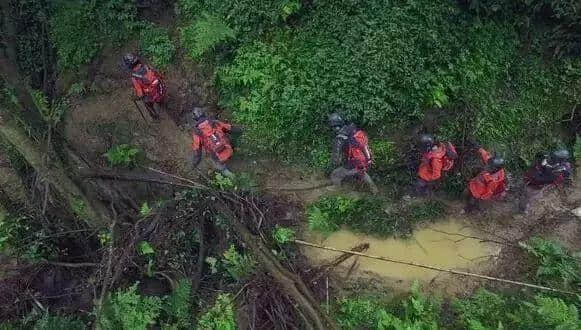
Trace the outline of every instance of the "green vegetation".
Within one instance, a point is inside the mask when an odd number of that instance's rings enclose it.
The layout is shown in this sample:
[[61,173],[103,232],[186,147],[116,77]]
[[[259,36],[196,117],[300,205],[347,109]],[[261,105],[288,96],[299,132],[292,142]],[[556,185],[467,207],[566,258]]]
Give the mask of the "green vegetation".
[[54,242],[50,239],[46,239],[48,232],[48,228],[43,227],[42,224],[32,221],[30,217],[25,215],[17,216],[10,214],[0,221],[0,253],[10,257],[21,258],[29,262],[36,262],[50,258],[58,254],[58,250],[55,246]]
[[308,206],[307,215],[309,228],[327,235],[337,230],[344,225],[353,231],[384,237],[390,236],[405,237],[409,236],[417,224],[438,218],[445,212],[444,205],[440,202],[434,200],[430,201],[417,201],[410,203],[396,203],[375,198],[369,198],[355,199],[343,196],[334,196],[330,197],[324,197]]
[[576,256],[569,253],[566,248],[557,242],[551,241],[536,237],[525,243],[521,243],[521,246],[536,259],[537,268],[536,275],[537,279],[542,283],[553,285],[561,286],[565,288],[578,288],[581,284],[581,260]]
[[182,279],[177,282],[176,287],[172,293],[167,299],[167,303],[164,308],[166,312],[168,320],[167,324],[163,329],[190,329],[192,326],[191,304],[192,300],[191,293],[192,288],[191,281],[187,279]]
[[221,330],[235,330],[236,326],[234,308],[233,302],[231,296],[228,294],[219,294],[214,305],[204,314],[202,315],[197,324],[199,329],[208,330],[220,329]]
[[574,156],[575,160],[580,161],[581,159],[581,136],[577,135],[576,137],[576,141],[574,147]]
[[214,48],[221,43],[235,37],[235,32],[231,29],[221,20],[213,16],[206,15],[181,30],[181,41],[183,46],[187,49],[190,56],[194,59],[200,59],[205,53]]
[[31,91],[32,98],[43,119],[52,127],[56,126],[61,120],[67,108],[67,104],[63,101],[50,104],[48,98],[41,91],[35,90]]
[[50,21],[51,29],[51,38],[57,50],[59,66],[63,69],[76,69],[82,65],[87,64],[98,54],[106,43],[118,42],[127,39],[131,33],[139,24],[136,19],[136,9],[132,0],[113,0],[81,2],[59,0],[55,8],[55,12]]
[[167,29],[159,27],[149,26],[141,31],[140,48],[145,56],[152,62],[156,69],[164,70],[172,63],[175,52],[175,47],[169,37]]
[[296,233],[294,229],[283,227],[281,227],[277,225],[273,231],[272,236],[275,242],[279,243],[280,244],[285,244],[294,241],[296,237]]
[[251,256],[244,254],[239,253],[233,245],[231,245],[228,250],[224,252],[223,256],[224,258],[222,261],[226,269],[233,279],[237,281],[242,281],[247,279],[255,272],[257,264],[255,260]]
[[157,297],[146,297],[142,296],[137,293],[137,283],[125,290],[122,290],[115,293],[104,303],[103,312],[99,320],[99,326],[103,329],[141,329],[145,330],[152,324],[154,324],[156,319],[160,314],[162,303],[161,299]]
[[[535,296],[531,301],[514,299],[510,297],[497,294],[481,289],[472,297],[454,300],[451,306],[451,311],[444,312],[440,298],[428,297],[421,293],[417,282],[412,288],[412,294],[398,306],[388,303],[383,303],[377,299],[343,298],[338,301],[335,312],[338,321],[343,329],[465,329],[477,330],[508,329],[522,330],[535,329],[579,329],[580,319],[575,305],[566,303],[563,299],[543,296]],[[444,317],[444,313],[450,316],[455,314],[455,317]]]
[[79,320],[72,318],[49,314],[45,313],[35,324],[33,329],[36,330],[81,330],[85,329],[84,323]]
[[121,144],[113,147],[109,149],[105,156],[109,162],[111,167],[120,167],[131,168],[137,166],[138,158],[140,154],[140,150],[137,148],[127,144]]
[[[236,32],[234,59],[219,64],[218,77],[222,104],[233,112],[237,120],[249,127],[244,140],[254,148],[288,158],[307,160],[310,165],[324,168],[329,165],[323,155],[328,154],[325,115],[338,109],[348,118],[356,121],[370,131],[373,141],[419,123],[427,111],[441,112],[437,124],[443,137],[459,140],[468,133],[486,145],[494,146],[516,167],[524,166],[541,147],[552,147],[560,137],[558,133],[561,118],[580,98],[574,89],[579,75],[580,60],[566,59],[544,63],[542,33],[525,54],[518,53],[521,41],[518,26],[506,19],[477,19],[453,2],[414,1],[387,3],[377,0],[360,3],[354,2],[318,1],[305,12],[292,1],[271,0],[262,2],[181,0],[181,15],[197,24],[210,16],[223,23],[208,28],[208,35],[221,35],[226,25]],[[378,160],[373,169],[384,175],[393,164],[390,151],[383,145],[376,145]],[[558,6],[554,2],[555,17],[576,21],[568,1],[560,1]],[[494,1],[475,1],[470,2],[471,11],[478,7],[495,8]],[[287,17],[297,14],[293,27],[284,26]],[[203,50],[192,55],[198,59]],[[498,7],[509,6],[506,0]]]
[[409,298],[402,303],[402,307],[403,311],[394,314],[395,308],[390,308],[376,300],[356,299],[342,299],[338,301],[337,319],[342,328],[349,329],[363,328],[370,329],[437,329],[440,319],[441,303],[437,298],[430,299],[422,294],[418,283],[416,282],[412,287],[412,293]]

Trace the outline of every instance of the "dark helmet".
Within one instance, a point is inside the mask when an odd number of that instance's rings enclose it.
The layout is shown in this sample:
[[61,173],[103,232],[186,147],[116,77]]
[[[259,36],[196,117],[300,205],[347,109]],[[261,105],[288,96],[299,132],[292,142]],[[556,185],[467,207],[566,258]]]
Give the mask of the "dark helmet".
[[206,116],[204,109],[200,107],[194,107],[192,113],[192,115],[193,119],[197,121]]
[[345,122],[344,121],[342,117],[337,113],[333,113],[328,116],[328,120],[329,126],[333,127],[339,127],[343,126]]
[[555,162],[559,162],[568,161],[570,158],[570,154],[568,150],[564,149],[560,149],[555,151],[551,154],[552,158]]
[[492,169],[496,171],[497,170],[499,170],[504,167],[505,163],[505,161],[503,158],[495,156],[491,160],[490,158],[489,164]]
[[139,57],[134,54],[130,53],[128,53],[123,56],[123,61],[128,67],[132,68],[140,62]]
[[541,164],[549,159],[549,154],[545,152],[540,152],[535,155],[535,162],[539,164]]
[[435,140],[433,135],[429,134],[422,134],[420,137],[419,142],[420,140],[421,145],[427,148],[431,148],[435,143]]

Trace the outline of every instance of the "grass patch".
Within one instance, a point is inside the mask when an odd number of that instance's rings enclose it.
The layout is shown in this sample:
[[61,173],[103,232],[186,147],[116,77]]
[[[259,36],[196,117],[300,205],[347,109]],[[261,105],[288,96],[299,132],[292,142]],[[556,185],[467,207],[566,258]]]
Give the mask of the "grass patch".
[[416,226],[420,223],[436,219],[445,213],[445,206],[440,201],[414,201],[410,203],[397,203],[376,198],[363,198],[357,199],[340,195],[338,196],[324,197],[308,206],[307,211],[307,216],[310,229],[321,233],[326,236],[340,229],[341,226],[345,226],[351,230],[380,237],[409,237]]

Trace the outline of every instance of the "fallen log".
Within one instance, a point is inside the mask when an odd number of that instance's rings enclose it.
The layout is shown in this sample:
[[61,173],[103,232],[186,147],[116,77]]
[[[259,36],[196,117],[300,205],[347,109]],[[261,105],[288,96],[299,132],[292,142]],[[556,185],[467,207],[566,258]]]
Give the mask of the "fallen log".
[[284,268],[268,248],[262,242],[259,237],[252,234],[248,229],[235,215],[226,204],[223,200],[219,201],[218,209],[223,215],[231,219],[231,223],[238,237],[257,259],[264,268],[272,277],[274,281],[280,285],[282,289],[296,304],[299,314],[303,316],[306,328],[319,330],[330,329],[339,329],[336,324],[327,314],[323,312],[310,290],[303,282],[300,277]]

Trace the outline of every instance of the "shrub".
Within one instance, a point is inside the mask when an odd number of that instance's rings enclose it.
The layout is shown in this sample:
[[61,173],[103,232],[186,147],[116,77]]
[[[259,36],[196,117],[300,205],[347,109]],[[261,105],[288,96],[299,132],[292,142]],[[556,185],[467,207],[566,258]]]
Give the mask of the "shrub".
[[220,294],[217,298],[215,304],[205,313],[201,316],[197,324],[199,329],[208,330],[213,330],[217,329],[224,330],[235,330],[236,326],[234,309],[234,305],[231,296],[228,294]]
[[573,304],[569,305],[561,299],[541,296],[536,296],[534,302],[523,302],[520,307],[515,313],[511,315],[512,320],[516,328],[521,329],[579,329],[581,322],[577,308]]
[[275,241],[279,244],[285,244],[294,241],[296,237],[296,233],[294,229],[283,227],[279,227],[281,226],[276,225],[276,227],[273,231],[272,236]]
[[171,63],[173,59],[175,51],[175,47],[169,37],[167,29],[159,27],[149,26],[141,31],[140,48],[144,54],[150,58],[154,66],[162,70],[168,67]]
[[573,154],[575,159],[577,162],[581,162],[581,136],[577,134],[574,146],[574,150]]
[[521,243],[521,246],[535,258],[537,263],[537,267],[536,275],[540,281],[550,283],[560,283],[565,287],[575,287],[581,284],[581,262],[570,254],[563,246],[555,242],[536,237],[525,243]]
[[343,299],[339,301],[339,309],[337,313],[338,323],[345,329],[434,329],[438,329],[439,319],[439,315],[441,311],[441,303],[439,299],[427,297],[421,293],[419,284],[416,282],[412,287],[412,293],[407,299],[402,302],[402,308],[400,312],[397,308],[391,308],[387,305],[375,299]]
[[131,0],[112,0],[85,2],[65,1],[61,0],[56,7],[54,15],[50,18],[51,38],[57,50],[58,62],[61,69],[75,69],[82,65],[89,63],[100,51],[104,44],[123,40],[127,38],[132,30],[139,26],[136,20],[136,10],[135,3]]
[[46,239],[48,235],[55,234],[46,229],[39,220],[26,215],[16,216],[9,214],[0,219],[0,253],[9,256],[23,259],[30,262],[37,262],[51,258],[59,253],[56,242],[51,239]]
[[508,319],[507,314],[507,302],[504,297],[488,291],[484,289],[479,289],[473,296],[463,300],[459,299],[455,299],[452,304],[454,309],[458,314],[457,321],[460,327],[469,327],[477,323],[484,329],[489,328],[495,329],[501,324],[507,324]]
[[41,91],[37,90],[31,90],[30,94],[35,105],[44,121],[48,123],[52,127],[56,126],[61,120],[67,108],[67,101],[56,101],[51,103],[46,96]]
[[240,254],[232,244],[229,249],[223,253],[223,258],[224,256],[223,263],[227,270],[234,280],[238,281],[242,281],[246,279],[255,272],[256,268],[256,263],[251,256],[244,254]]
[[467,0],[469,10],[479,16],[500,18],[514,22],[528,31],[534,23],[550,28],[549,36],[550,40],[544,44],[552,48],[555,55],[561,55],[565,54],[576,55],[581,54],[581,43],[579,40],[579,32],[581,28],[581,15],[578,1],[574,0],[528,1],[523,0]]
[[[319,1],[309,14],[301,17],[301,25],[294,31],[282,30],[269,37],[269,42],[261,41],[249,42],[238,49],[233,62],[220,70],[218,75],[223,104],[232,109],[237,119],[251,128],[248,133],[260,150],[286,155],[295,154],[301,157],[313,149],[320,150],[321,133],[327,134],[326,115],[339,107],[347,118],[356,121],[373,132],[382,130],[393,131],[403,128],[422,118],[424,107],[435,99],[442,105],[447,97],[450,104],[462,97],[463,89],[477,90],[494,85],[506,69],[506,65],[515,49],[515,37],[506,27],[491,23],[482,27],[474,27],[462,19],[453,3],[418,0],[413,2],[386,4],[382,1],[369,1],[362,5],[348,2]],[[479,41],[478,46],[465,48],[472,43],[474,38]],[[367,23],[353,25],[354,21]]]
[[42,318],[37,321],[34,326],[34,330],[81,330],[85,329],[85,325],[80,321],[73,318],[66,317],[45,313]]
[[235,32],[223,21],[217,17],[206,15],[181,30],[181,42],[184,47],[188,51],[190,56],[194,59],[200,59],[205,53],[214,48],[221,43],[235,37]]
[[206,12],[213,16],[223,18],[226,24],[232,27],[241,38],[248,39],[268,31],[286,21],[288,17],[294,14],[300,10],[301,4],[300,0],[266,0],[262,1],[246,0],[230,0],[222,1],[200,0],[179,0],[179,11],[181,16],[187,20],[203,17]]
[[147,329],[150,325],[155,323],[156,318],[160,315],[162,305],[160,297],[146,297],[142,296],[137,293],[137,283],[125,290],[121,290],[113,294],[105,303],[103,307],[103,311],[99,320],[98,320],[100,328],[113,330],[120,329]]
[[109,162],[111,167],[120,167],[131,168],[136,166],[138,158],[140,151],[138,148],[125,144],[121,144],[111,148],[105,155]]
[[164,308],[168,316],[168,321],[165,329],[190,329],[192,326],[191,307],[191,281],[188,279],[182,279],[177,282],[176,287],[167,299],[167,303]]
[[418,201],[410,204],[396,203],[375,198],[367,198],[357,199],[342,196],[324,197],[307,207],[307,217],[309,224],[309,229],[320,232],[326,236],[337,230],[343,225],[354,231],[382,237],[393,236],[400,236],[405,237],[410,235],[417,224],[434,219],[442,215],[445,211],[443,204],[437,201]]

